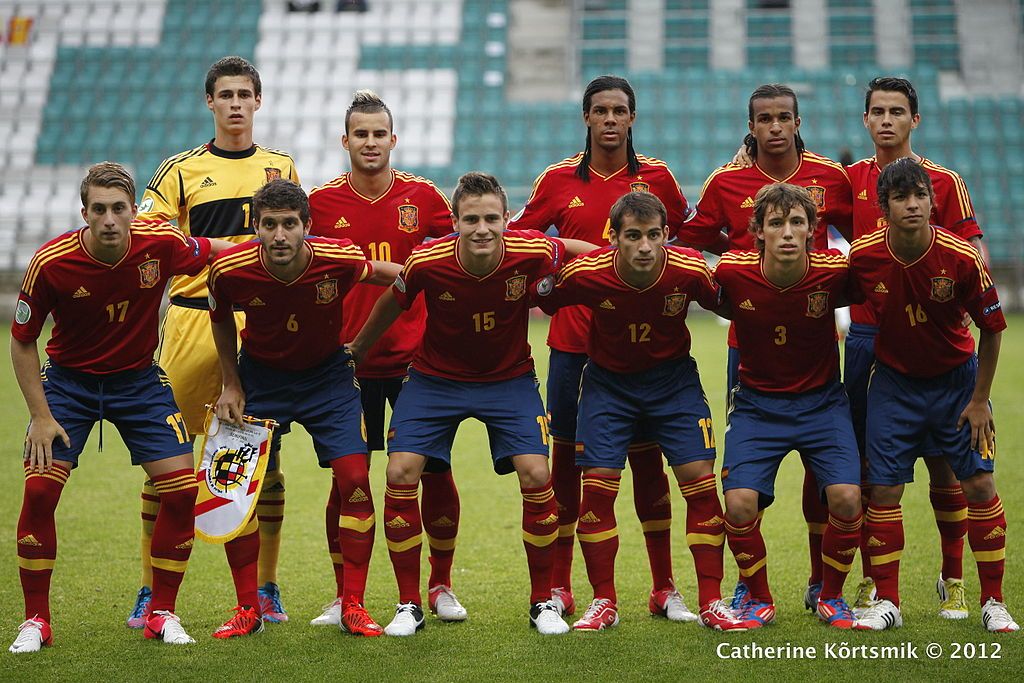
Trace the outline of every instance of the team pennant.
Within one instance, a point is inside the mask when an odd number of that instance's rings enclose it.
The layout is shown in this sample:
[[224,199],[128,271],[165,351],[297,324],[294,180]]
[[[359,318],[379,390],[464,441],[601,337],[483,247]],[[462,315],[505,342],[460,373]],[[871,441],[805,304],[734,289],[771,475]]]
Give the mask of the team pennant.
[[253,512],[259,496],[268,463],[270,443],[276,422],[245,416],[241,427],[221,421],[211,412],[208,416],[207,428],[203,443],[203,454],[197,473],[199,489],[195,509],[195,530],[198,537],[207,542],[222,544],[233,539],[242,531]]

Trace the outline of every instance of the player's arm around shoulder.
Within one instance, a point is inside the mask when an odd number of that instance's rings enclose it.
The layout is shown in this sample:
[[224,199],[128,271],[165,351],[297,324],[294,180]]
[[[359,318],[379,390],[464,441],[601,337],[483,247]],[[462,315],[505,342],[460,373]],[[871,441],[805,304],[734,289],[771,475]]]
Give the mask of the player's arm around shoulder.
[[382,261],[372,260],[367,262],[369,266],[367,273],[361,281],[362,283],[380,286],[389,286],[393,284],[400,273],[402,269],[402,265],[388,261]]

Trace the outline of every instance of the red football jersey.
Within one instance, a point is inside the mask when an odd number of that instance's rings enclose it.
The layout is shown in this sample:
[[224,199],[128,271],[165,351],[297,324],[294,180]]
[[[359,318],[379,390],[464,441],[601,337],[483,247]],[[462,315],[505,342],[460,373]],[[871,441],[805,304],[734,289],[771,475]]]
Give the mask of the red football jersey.
[[833,311],[845,297],[848,280],[848,262],[839,250],[829,250],[810,252],[807,271],[801,280],[787,288],[780,288],[768,280],[763,273],[761,255],[755,251],[730,251],[725,253],[717,264],[714,275],[722,290],[723,297],[729,304],[738,342],[740,380],[746,386],[762,392],[804,392],[820,388],[836,380],[839,374],[839,359]]
[[610,371],[625,374],[640,372],[671,360],[689,357],[692,338],[685,323],[689,302],[694,301],[710,311],[718,306],[718,288],[704,259],[695,250],[678,247],[665,247],[665,263],[657,281],[641,291],[623,281],[616,270],[617,249],[609,247],[574,259],[560,271],[554,288],[546,296],[542,288],[538,288],[537,297],[541,307],[550,310],[567,305],[584,305],[593,313],[586,352],[594,363]]
[[267,270],[262,258],[262,244],[258,241],[252,241],[224,252],[211,265],[208,287],[210,292],[210,317],[218,323],[232,314],[232,306],[237,305],[246,313],[245,326],[241,333],[242,347],[249,356],[266,365],[283,370],[302,370],[316,366],[337,350],[344,318],[343,298],[354,285],[372,275],[372,266],[364,257],[363,252],[349,241],[317,237],[307,239],[305,243],[311,252],[311,259],[305,271],[290,284],[279,280]]
[[534,365],[527,339],[528,316],[531,305],[530,288],[535,281],[552,273],[559,265],[565,248],[560,242],[533,231],[506,231],[503,235],[503,256],[495,269],[486,276],[478,277],[465,270],[458,258],[459,236],[452,235],[415,248],[393,288],[398,303],[407,310],[422,292],[428,312],[425,334],[412,362],[412,367],[425,374],[463,381],[490,382],[517,377],[533,370]]
[[[527,229],[545,231],[552,225],[556,228],[560,237],[587,241],[599,245],[609,243],[609,212],[616,199],[631,191],[650,191],[666,205],[670,237],[674,237],[686,218],[688,207],[678,183],[666,164],[654,158],[638,155],[641,167],[636,175],[629,175],[627,166],[606,177],[590,168],[590,182],[585,182],[574,174],[582,157],[581,153],[550,166],[536,179],[532,193],[525,206],[509,225],[510,229]],[[585,353],[590,317],[589,310],[582,307],[560,309],[551,320],[547,342],[551,348],[570,353]]]
[[[309,196],[313,235],[348,239],[361,248],[370,259],[404,263],[414,248],[428,237],[437,238],[453,232],[451,208],[447,199],[429,180],[399,171],[392,171],[392,183],[388,190],[377,199],[370,199],[358,193],[351,184],[348,173],[312,190]],[[417,302],[392,325],[358,365],[356,376],[370,378],[403,377],[423,334],[426,312],[423,302]],[[377,286],[355,286],[345,297],[345,313],[341,341],[346,342],[354,338],[367,319],[381,292]]]
[[[965,183],[957,173],[923,158],[921,164],[931,179],[935,195],[932,208],[931,221],[935,224],[943,227],[966,240],[982,234],[974,216],[973,206]],[[888,225],[878,205],[877,192],[877,183],[880,171],[875,158],[871,157],[857,162],[847,168],[853,187],[854,196],[853,223],[853,237],[857,239]],[[851,322],[868,325],[876,325],[876,313],[868,306],[856,305],[851,307]]]
[[695,212],[689,217],[680,232],[679,239],[686,243],[704,247],[714,244],[718,233],[724,228],[728,233],[731,250],[750,250],[756,247],[753,236],[749,231],[749,222],[754,208],[754,197],[763,186],[777,182],[783,182],[805,187],[818,207],[819,224],[815,234],[815,248],[827,249],[827,225],[833,225],[845,230],[852,225],[852,193],[850,180],[842,165],[827,158],[805,150],[796,171],[787,178],[776,179],[763,172],[757,165],[745,168],[731,163],[717,169],[705,181]]
[[[818,207],[818,222],[814,242],[816,249],[828,249],[827,225],[833,225],[845,230],[852,226],[852,193],[850,180],[841,164],[809,151],[804,150],[797,170],[786,179],[776,179],[766,174],[756,165],[744,168],[736,164],[728,164],[714,171],[705,182],[695,212],[686,222],[680,233],[680,241],[702,247],[713,245],[718,233],[725,227],[729,236],[730,250],[752,250],[756,248],[754,237],[749,231],[749,222],[753,213],[754,197],[763,186],[777,182],[785,182],[804,187],[808,190]],[[734,327],[730,326],[727,344],[734,349],[737,345]]]
[[55,324],[45,352],[55,364],[91,374],[107,374],[150,366],[158,341],[159,309],[167,280],[176,275],[194,275],[205,268],[211,251],[208,239],[187,237],[168,223],[135,222],[130,227],[128,252],[117,264],[109,265],[94,259],[85,248],[83,236],[88,227],[66,233],[48,242],[36,252],[25,274],[12,327],[12,337],[30,343],[38,338],[48,314],[52,313]]
[[1007,327],[997,293],[987,269],[977,251],[958,237],[938,227],[932,227],[932,244],[924,255],[909,264],[899,261],[889,248],[887,241],[889,228],[884,228],[854,241],[850,253],[851,298],[857,301],[866,300],[878,313],[879,330],[875,343],[875,354],[880,361],[906,375],[925,378],[940,375],[966,362],[974,352],[975,344],[970,330],[962,323],[965,309],[980,329],[996,333]]

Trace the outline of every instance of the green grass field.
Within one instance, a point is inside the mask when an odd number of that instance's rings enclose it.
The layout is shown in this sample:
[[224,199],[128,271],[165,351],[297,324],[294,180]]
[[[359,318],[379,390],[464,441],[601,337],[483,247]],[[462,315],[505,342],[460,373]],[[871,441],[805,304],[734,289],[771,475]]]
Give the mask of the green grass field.
[[[641,532],[632,509],[630,476],[624,477],[618,510],[621,545],[617,567],[621,625],[609,632],[544,639],[527,627],[527,576],[520,532],[520,498],[514,476],[499,478],[492,473],[483,428],[476,422],[463,425],[452,460],[463,503],[453,587],[471,614],[466,623],[447,625],[428,617],[427,629],[410,639],[360,639],[307,624],[333,596],[333,578],[323,535],[323,507],[331,479],[316,464],[309,437],[300,429],[285,440],[284,463],[288,493],[280,575],[283,598],[292,620],[251,638],[217,642],[208,635],[227,618],[235,599],[222,549],[199,543],[195,549],[176,610],[198,644],[181,649],[143,640],[140,632],[126,629],[123,622],[138,587],[139,490],[142,470],[131,467],[124,447],[112,426],[104,427],[105,452],[98,454],[96,430],[64,493],[58,516],[60,551],[52,587],[55,645],[34,656],[0,653],[0,680],[250,680],[261,679],[426,680],[676,680],[711,676],[717,680],[864,679],[995,679],[1024,671],[1024,635],[990,635],[980,626],[975,568],[968,549],[964,572],[973,613],[967,622],[946,622],[937,617],[934,584],[939,567],[937,534],[927,500],[927,475],[922,465],[904,500],[907,540],[902,576],[905,628],[883,633],[832,633],[801,607],[808,566],[805,528],[800,510],[801,467],[795,454],[786,459],[777,483],[777,503],[767,512],[763,527],[769,550],[769,570],[778,609],[778,623],[761,631],[725,635],[649,617],[646,606],[650,580]],[[1024,517],[1024,471],[1015,467],[1024,441],[1024,368],[1018,351],[1024,343],[1024,316],[1011,318],[995,389],[1000,460],[997,483],[1010,523],[1006,592],[1012,613],[1024,619],[1018,519]],[[22,619],[22,599],[17,574],[14,539],[22,486],[20,447],[27,415],[7,361],[0,371],[0,390],[7,399],[0,425],[6,455],[0,476],[0,536],[10,544],[0,560],[1,645],[6,649]],[[694,349],[718,425],[719,458],[723,441],[725,330],[707,314],[692,317]],[[397,591],[379,523],[366,606],[384,624],[391,618]],[[817,659],[721,659],[716,648],[721,644],[816,647]],[[826,659],[825,644],[842,642],[855,646],[916,646],[919,659]],[[682,533],[683,503],[675,494],[674,562],[678,585],[694,609],[696,580]],[[545,325],[530,329],[542,379],[546,373]],[[384,457],[376,457],[371,475],[379,517],[382,508]],[[586,604],[590,591],[578,550],[574,578],[577,600]],[[998,654],[999,659],[952,659],[957,644],[972,644],[960,654]],[[737,572],[727,551],[725,589],[730,592]],[[933,662],[924,653],[928,643],[939,643],[944,654]],[[860,578],[858,559],[848,590]]]

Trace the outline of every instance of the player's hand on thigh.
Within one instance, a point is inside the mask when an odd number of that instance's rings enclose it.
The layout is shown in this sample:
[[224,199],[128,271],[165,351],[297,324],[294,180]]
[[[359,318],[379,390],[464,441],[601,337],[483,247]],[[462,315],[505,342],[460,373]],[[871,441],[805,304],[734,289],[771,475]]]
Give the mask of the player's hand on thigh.
[[244,392],[241,388],[225,386],[215,406],[215,413],[219,420],[241,426],[243,422],[245,403],[245,396]]
[[987,453],[994,449],[995,428],[990,403],[986,400],[976,400],[972,399],[960,415],[957,424],[957,428],[962,429],[965,423],[969,423],[971,430],[971,448],[982,453]]
[[25,441],[24,459],[29,462],[30,467],[42,473],[50,470],[53,464],[52,443],[58,436],[69,449],[71,445],[70,439],[65,431],[61,426],[51,415],[45,418],[33,419],[30,423]]

